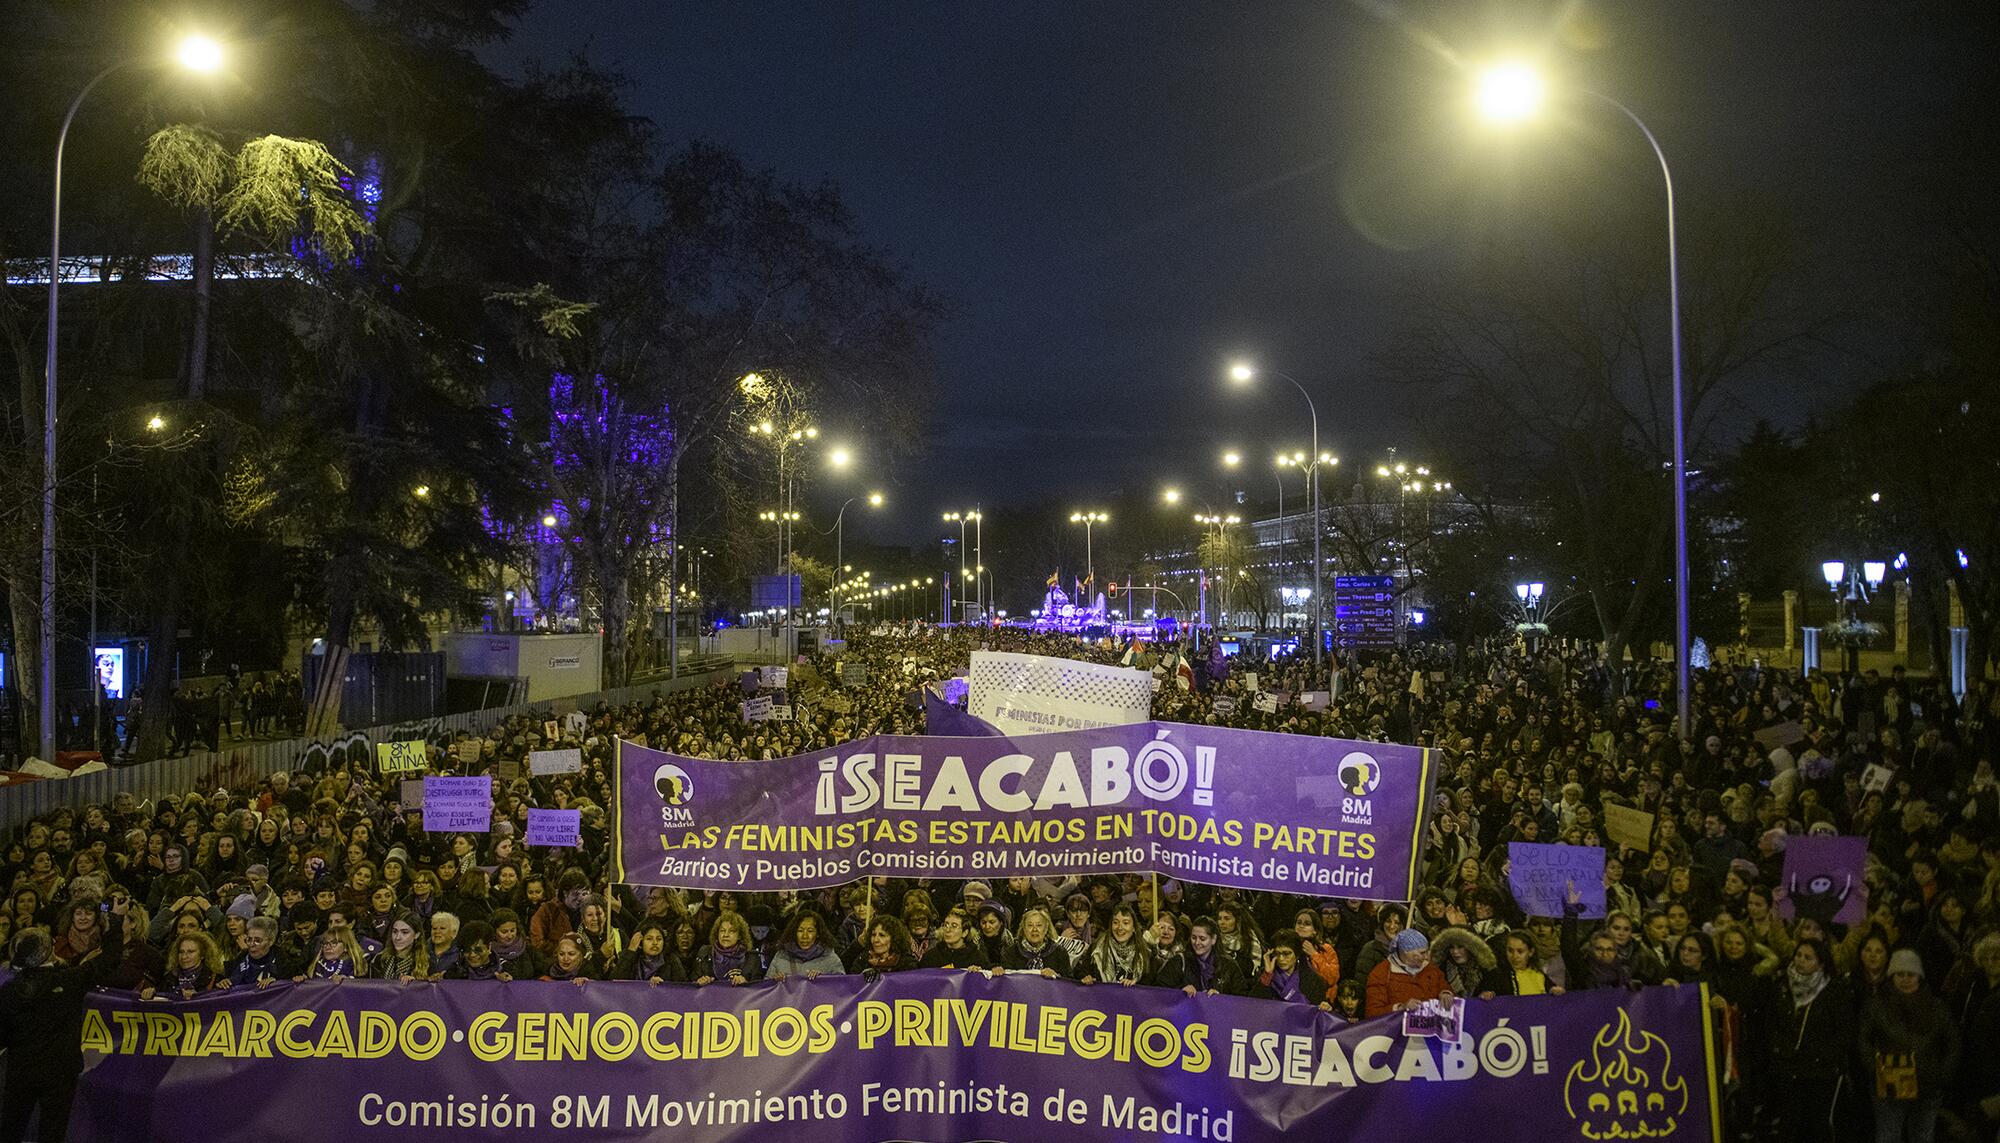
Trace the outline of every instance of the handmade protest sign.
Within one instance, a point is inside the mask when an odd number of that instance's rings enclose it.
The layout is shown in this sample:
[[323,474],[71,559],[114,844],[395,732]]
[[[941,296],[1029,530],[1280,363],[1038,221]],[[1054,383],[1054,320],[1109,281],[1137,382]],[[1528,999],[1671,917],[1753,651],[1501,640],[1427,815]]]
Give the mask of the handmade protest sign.
[[377,743],[376,748],[378,767],[383,773],[397,773],[423,770],[427,763],[427,745],[422,739],[393,742]]
[[864,664],[849,662],[842,665],[840,675],[843,686],[852,688],[865,685],[867,680],[867,669]]
[[402,779],[399,784],[399,803],[404,810],[419,808],[423,805],[423,779]]
[[774,702],[770,695],[761,695],[738,704],[744,722],[756,722],[770,719]]
[[793,720],[794,710],[790,704],[773,704],[770,708],[770,720],[788,722]]
[[804,1133],[815,1142],[1032,1140],[1036,1143],[1104,1143],[1109,1140],[1277,1143],[1298,1139],[1456,1139],[1481,1122],[1508,1139],[1572,1143],[1616,1139],[1720,1141],[1717,1088],[1702,986],[1594,990],[1466,1004],[1457,1040],[1401,1034],[1400,1015],[1348,1025],[1310,1005],[1142,988],[1089,988],[1021,973],[913,972],[789,980],[741,989],[670,984],[449,981],[415,988],[379,980],[312,981],[210,992],[190,1001],[139,1001],[132,993],[91,993],[79,1035],[83,1064],[68,1138],[77,1143],[205,1143],[221,1137],[311,1143],[383,1138],[497,1141],[564,1138],[606,1143],[748,1143]]
[[1804,730],[1798,721],[1794,720],[1767,727],[1753,732],[1753,737],[1767,754],[1780,747],[1787,747],[1805,738]]
[[1261,693],[1256,696],[1253,704],[1255,709],[1264,713],[1276,713],[1279,706],[1278,697],[1272,693]]
[[580,772],[582,768],[582,751],[576,747],[567,749],[534,751],[529,754],[529,765],[530,773],[537,776]]
[[573,809],[555,809],[529,808],[524,839],[526,845],[540,846],[580,847],[580,811]]
[[1824,924],[1854,925],[1866,916],[1867,888],[1864,876],[1867,852],[1867,838],[1858,836],[1808,835],[1788,839],[1776,911],[1788,920],[1798,916],[1816,917]]
[[1642,852],[1651,852],[1654,814],[1605,800],[1601,807],[1606,836],[1615,843]]
[[556,720],[546,720],[543,725],[543,736],[545,741],[553,743],[559,740],[562,734],[562,728]]
[[1869,763],[1864,769],[1861,776],[1861,785],[1864,792],[1878,792],[1887,790],[1894,778],[1894,770],[1876,763]]
[[484,743],[482,739],[476,738],[468,738],[458,743],[456,747],[456,756],[460,763],[469,765],[478,763],[482,757]]
[[490,828],[492,779],[484,776],[426,776],[423,780],[423,826],[426,832],[485,832]]
[[1509,844],[1509,887],[1525,915],[1563,918],[1570,886],[1581,896],[1579,918],[1603,918],[1607,910],[1607,894],[1603,882],[1606,854],[1602,847],[1514,842]]
[[771,689],[783,689],[788,685],[789,677],[789,668],[782,666],[767,666],[759,667],[760,676],[759,681],[761,687]]
[[1433,1037],[1445,1043],[1454,1043],[1459,1040],[1465,1019],[1466,1001],[1461,996],[1447,1005],[1436,999],[1422,1000],[1416,1007],[1405,1009],[1403,1015],[1403,1034],[1407,1037]]
[[589,716],[584,712],[572,709],[564,715],[563,719],[565,731],[573,736],[581,736],[589,724]]
[[800,756],[753,762],[706,760],[619,744],[615,878],[619,883],[758,890],[834,886],[864,875],[993,877],[1148,872],[1209,884],[1403,901],[1418,888],[1419,842],[1434,780],[1430,752],[1418,747],[1156,722],[1049,734],[956,739],[880,736]]
[[1227,717],[1235,713],[1237,702],[1235,698],[1228,696],[1218,696],[1212,704],[1215,715]]

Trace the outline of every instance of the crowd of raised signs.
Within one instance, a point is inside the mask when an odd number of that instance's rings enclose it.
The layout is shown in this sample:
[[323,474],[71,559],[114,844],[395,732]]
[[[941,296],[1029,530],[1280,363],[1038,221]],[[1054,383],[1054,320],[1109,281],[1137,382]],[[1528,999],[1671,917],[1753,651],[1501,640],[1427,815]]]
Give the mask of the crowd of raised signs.
[[[937,969],[1032,973],[1088,984],[1229,993],[1318,1006],[1346,1021],[1383,1015],[1420,1001],[1703,982],[1709,986],[1732,1133],[1745,1137],[1922,1139],[1932,1121],[1989,1141],[2000,1118],[2000,787],[1992,773],[2000,690],[1981,681],[1960,705],[1930,680],[1711,667],[1695,673],[1694,732],[1685,746],[1672,731],[1672,670],[1655,664],[1608,670],[1575,646],[1428,646],[1316,670],[1308,658],[1258,664],[1022,631],[927,630],[852,637],[792,668],[783,697],[791,720],[745,722],[736,682],[583,712],[546,743],[549,716],[515,718],[475,743],[433,743],[432,773],[498,776],[489,832],[426,834],[419,810],[399,804],[404,776],[338,767],[280,775],[250,787],[60,809],[9,839],[0,945],[16,970],[61,963],[91,965],[91,981],[167,1003],[213,989],[336,978],[540,980],[738,986],[785,976]],[[614,735],[689,756],[752,760],[795,754],[878,733],[923,734],[922,685],[959,674],[980,646],[1156,669],[1156,719],[1431,745],[1443,755],[1420,895],[1408,904],[1255,893],[1135,876],[984,881],[889,879],[816,892],[694,893],[606,884]],[[1602,880],[1524,901],[1509,859],[1511,842],[1605,847]],[[530,807],[579,809],[579,847],[525,845]],[[580,772],[538,777],[520,762],[531,749],[580,748]],[[1824,868],[1786,869],[1792,845],[1813,848]]]

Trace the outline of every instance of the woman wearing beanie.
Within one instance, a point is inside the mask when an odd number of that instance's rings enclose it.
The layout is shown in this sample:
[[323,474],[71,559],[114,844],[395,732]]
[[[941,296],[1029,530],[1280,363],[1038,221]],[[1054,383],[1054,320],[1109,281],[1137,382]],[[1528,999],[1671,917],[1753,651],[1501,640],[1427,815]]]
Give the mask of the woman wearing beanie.
[[1410,1007],[1423,1000],[1438,999],[1449,1001],[1453,996],[1442,971],[1430,961],[1429,941],[1413,927],[1397,932],[1393,952],[1371,971],[1368,979],[1366,1013],[1369,1018],[1376,1018]]
[[1838,977],[1826,944],[1815,937],[1799,940],[1785,971],[1774,980],[1772,997],[1765,1003],[1769,1060],[1774,1080],[1773,1100],[1779,1138],[1804,1143],[1831,1143],[1832,1116],[1854,1036],[1853,1009],[1843,980]]
[[1920,955],[1910,948],[1896,951],[1889,960],[1889,987],[1875,998],[1862,1017],[1859,1033],[1865,1066],[1872,1063],[1874,1116],[1878,1143],[1927,1143],[1932,1137],[1941,1102],[1957,1063],[1959,1036],[1946,1005],[1924,987],[1924,967]]

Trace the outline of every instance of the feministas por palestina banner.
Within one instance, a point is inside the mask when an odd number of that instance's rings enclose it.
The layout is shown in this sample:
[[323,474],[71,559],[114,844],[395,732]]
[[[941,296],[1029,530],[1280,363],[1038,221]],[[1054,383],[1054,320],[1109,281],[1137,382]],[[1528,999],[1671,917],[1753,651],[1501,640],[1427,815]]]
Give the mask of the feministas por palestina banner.
[[674,1140],[678,1143],[762,1143],[775,1131],[809,1131],[815,1143],[1148,1139],[1265,1143],[1291,1138],[1458,1138],[1475,1123],[1508,1139],[1589,1143],[1611,1140],[1720,1140],[1702,986],[1471,1001],[1458,1041],[1403,1036],[1399,1017],[1346,1026],[1308,1005],[940,970],[729,987],[653,986],[632,982],[403,985],[379,981],[315,982],[208,994],[190,1003],[140,1002],[123,993],[93,996],[83,1030],[85,1062],[69,1138],[93,1141],[440,1139]]
[[1382,900],[1409,901],[1417,888],[1422,829],[1434,779],[1429,751],[1416,747],[1150,721],[1132,725],[1011,737],[958,738],[878,736],[811,754],[758,762],[707,761],[619,743],[615,881],[634,884],[742,890],[806,889],[841,884],[872,875],[960,878],[1152,873],[1215,885]]

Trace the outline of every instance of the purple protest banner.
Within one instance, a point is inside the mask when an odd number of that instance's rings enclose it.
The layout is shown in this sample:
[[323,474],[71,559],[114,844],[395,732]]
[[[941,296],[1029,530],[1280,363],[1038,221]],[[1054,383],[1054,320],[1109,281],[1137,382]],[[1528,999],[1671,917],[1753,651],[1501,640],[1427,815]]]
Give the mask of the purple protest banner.
[[1779,914],[1788,920],[1797,915],[1816,917],[1821,923],[1856,924],[1866,916],[1867,891],[1864,876],[1867,853],[1867,838],[1856,836],[1822,836],[1809,835],[1788,838],[1777,907]]
[[965,877],[1052,876],[1147,872],[1215,885],[1393,901],[1408,901],[1417,890],[1421,835],[1433,780],[1429,751],[1417,747],[1170,723],[1153,722],[1014,737],[958,738],[879,736],[810,754],[757,762],[698,760],[621,742],[616,768],[618,825],[612,881],[631,884],[741,890],[807,889],[842,884],[869,875]]
[[524,843],[533,846],[579,847],[581,843],[580,832],[580,811],[575,809],[552,809],[530,808],[527,813]]
[[426,832],[486,832],[491,825],[492,779],[482,776],[426,776],[423,780],[423,827]]
[[1577,1143],[1606,1139],[1719,1140],[1706,988],[1694,985],[1467,1002],[1458,1040],[1402,1035],[1400,1016],[1348,1025],[1308,1005],[939,970],[768,982],[742,987],[515,981],[402,985],[365,979],[210,992],[188,1002],[141,1002],[127,994],[96,994],[86,1011],[71,1141],[282,1139],[292,1143],[363,1139],[568,1139],[599,1143],[670,1138],[685,1143],[766,1143],[779,1133],[809,1132],[816,1143],[1015,1141],[1094,1143],[1115,1138],[1271,1143],[1290,1138],[1458,1139],[1470,1123],[1498,1124],[1504,1138]]

